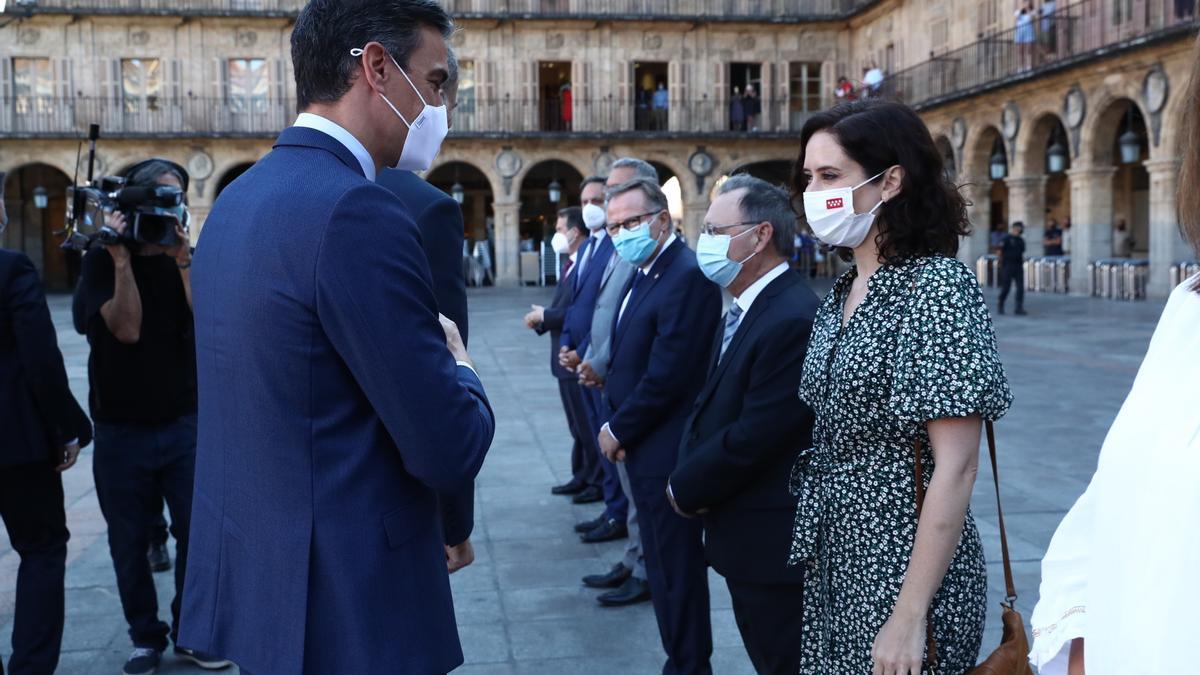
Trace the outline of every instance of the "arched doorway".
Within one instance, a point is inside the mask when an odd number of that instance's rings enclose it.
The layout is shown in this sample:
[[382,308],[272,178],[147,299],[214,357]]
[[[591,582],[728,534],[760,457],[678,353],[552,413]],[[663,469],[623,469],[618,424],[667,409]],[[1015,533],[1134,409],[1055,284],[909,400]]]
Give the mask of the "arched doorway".
[[790,160],[770,160],[741,165],[733,171],[731,175],[745,173],[766,181],[771,184],[786,187],[790,184],[794,162]]
[[683,187],[679,178],[671,168],[659,162],[651,160],[648,162],[656,169],[659,184],[667,198],[669,212],[677,228],[683,229],[684,208]]
[[957,182],[958,169],[952,144],[946,136],[940,136],[934,141],[943,162],[943,169],[947,179],[953,182]]
[[253,166],[253,163],[249,162],[238,164],[226,171],[218,182],[214,196],[214,201],[221,193],[230,184]]
[[[543,240],[550,241],[559,209],[569,206],[578,206],[578,197],[583,177],[572,165],[560,160],[547,160],[534,165],[525,176],[520,189],[520,203],[519,233],[523,252],[530,245],[536,246]],[[551,184],[557,185],[557,200],[551,200]]]
[[1149,159],[1149,140],[1146,123],[1139,107],[1133,101],[1126,99],[1113,104],[1108,115],[1118,117],[1109,122],[1115,122],[1115,130],[1110,133],[1108,138],[1098,137],[1096,142],[1107,145],[1111,154],[1111,164],[1116,167],[1112,185],[1112,220],[1113,236],[1112,256],[1119,257],[1148,258],[1150,247],[1150,177],[1143,163]]
[[429,183],[455,198],[462,207],[466,240],[470,248],[474,249],[473,242],[488,241],[492,237],[494,213],[492,209],[493,201],[492,187],[485,174],[478,168],[466,162],[452,161],[441,165],[429,173],[426,178]]
[[1060,226],[1069,221],[1071,212],[1071,196],[1067,172],[1071,169],[1072,163],[1069,138],[1061,119],[1056,115],[1047,115],[1038,119],[1034,126],[1033,143],[1032,147],[1037,150],[1036,156],[1046,177],[1044,196],[1045,225],[1049,225],[1052,221]]
[[994,248],[992,242],[999,239],[998,233],[1006,230],[1008,225],[1008,187],[1005,180],[1009,174],[1009,159],[1006,147],[1000,134],[994,127],[988,127],[981,136],[981,146],[987,148],[986,168],[988,183],[987,229],[989,233],[989,250]]
[[63,238],[60,233],[65,229],[66,191],[71,184],[69,177],[59,169],[45,164],[38,163],[24,166],[8,174],[4,181],[4,199],[10,223],[0,239],[0,246],[24,252],[33,262],[42,278],[47,290],[51,292],[70,292],[78,277],[80,257],[78,253],[64,251],[60,248]]

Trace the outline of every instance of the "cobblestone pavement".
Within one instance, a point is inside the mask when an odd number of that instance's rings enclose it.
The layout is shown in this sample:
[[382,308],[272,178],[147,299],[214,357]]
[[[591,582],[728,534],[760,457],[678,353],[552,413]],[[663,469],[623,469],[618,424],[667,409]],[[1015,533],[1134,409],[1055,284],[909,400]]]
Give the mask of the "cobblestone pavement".
[[[470,675],[521,673],[656,673],[663,661],[653,614],[648,604],[622,609],[601,609],[579,580],[585,574],[607,570],[620,556],[621,542],[584,546],[570,528],[575,522],[596,515],[597,505],[577,506],[549,494],[549,487],[566,479],[570,468],[568,435],[555,384],[548,371],[548,340],[525,329],[519,321],[530,303],[547,301],[549,288],[473,290],[471,297],[472,352],[499,419],[495,443],[477,483],[476,564],[451,578],[467,665],[459,671]],[[1030,296],[1030,317],[996,317],[1000,347],[1016,399],[1012,412],[998,426],[1004,499],[1022,612],[1028,617],[1037,596],[1039,561],[1059,520],[1088,483],[1102,439],[1132,382],[1163,303],[1121,303],[1080,298]],[[67,579],[67,622],[60,673],[119,673],[129,646],[93,482],[91,448],[64,478],[71,538]],[[999,642],[998,600],[1003,596],[990,469],[982,468],[973,503],[989,562],[991,598],[985,650]],[[741,646],[723,580],[711,573],[716,674],[752,673]],[[86,343],[71,330],[67,297],[50,300],[73,387],[80,401],[86,401]],[[17,559],[0,529],[0,655],[8,658]],[[165,616],[172,588],[171,574],[159,574],[160,610]],[[167,656],[160,673],[199,672]]]

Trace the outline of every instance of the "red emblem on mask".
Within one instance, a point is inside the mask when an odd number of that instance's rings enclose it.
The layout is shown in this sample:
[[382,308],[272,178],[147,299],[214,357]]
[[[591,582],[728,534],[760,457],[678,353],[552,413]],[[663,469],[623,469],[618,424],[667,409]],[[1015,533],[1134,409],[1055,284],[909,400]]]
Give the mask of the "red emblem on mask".
[[844,205],[843,198],[839,197],[837,198],[833,198],[827,199],[826,204],[826,209],[835,209],[842,208]]

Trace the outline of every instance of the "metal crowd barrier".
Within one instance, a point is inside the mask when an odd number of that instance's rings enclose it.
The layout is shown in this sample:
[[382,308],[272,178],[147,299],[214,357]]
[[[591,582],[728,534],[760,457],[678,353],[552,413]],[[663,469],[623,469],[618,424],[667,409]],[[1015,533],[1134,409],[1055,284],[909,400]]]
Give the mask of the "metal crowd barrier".
[[1041,256],[1028,258],[1024,265],[1026,291],[1069,294],[1070,256]]
[[1096,297],[1124,300],[1145,299],[1146,289],[1149,273],[1149,263],[1145,260],[1121,259],[1102,259],[1088,264],[1089,295]]
[[999,257],[993,254],[987,254],[982,256],[977,260],[976,267],[976,274],[982,287],[995,287],[999,285]]
[[1173,289],[1192,277],[1200,273],[1200,262],[1180,262],[1170,267],[1170,284]]

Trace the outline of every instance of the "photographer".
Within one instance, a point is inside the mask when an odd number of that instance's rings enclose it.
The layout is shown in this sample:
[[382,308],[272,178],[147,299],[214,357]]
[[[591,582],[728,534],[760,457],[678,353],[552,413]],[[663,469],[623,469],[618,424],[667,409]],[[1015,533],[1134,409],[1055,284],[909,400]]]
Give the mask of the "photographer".
[[[106,225],[119,235],[119,241],[90,251],[84,258],[74,306],[76,327],[86,333],[91,349],[89,361],[90,404],[95,426],[94,476],[100,506],[108,526],[109,543],[123,608],[134,649],[123,671],[132,675],[154,672],[168,644],[167,636],[177,637],[181,596],[185,575],[196,444],[196,370],[190,276],[191,255],[183,206],[164,222],[174,225],[174,236],[160,226],[155,243],[148,243],[132,230],[135,219],[165,218],[161,211],[150,217],[131,208],[106,215]],[[171,628],[158,619],[157,593],[147,555],[153,523],[161,512],[161,499],[165,497],[177,546]],[[150,160],[134,166],[127,174],[127,185],[134,187],[172,186],[187,192],[187,173],[178,165],[162,160]],[[175,646],[176,654],[206,668],[222,668],[229,663]]]

